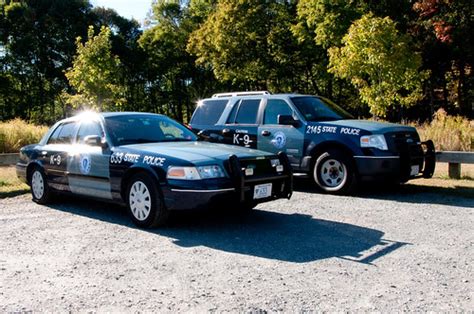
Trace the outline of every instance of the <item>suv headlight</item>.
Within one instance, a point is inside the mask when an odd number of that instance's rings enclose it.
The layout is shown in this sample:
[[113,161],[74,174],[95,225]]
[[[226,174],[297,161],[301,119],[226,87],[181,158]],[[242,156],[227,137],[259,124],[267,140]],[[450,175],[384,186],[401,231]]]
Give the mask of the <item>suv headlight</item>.
[[168,168],[167,175],[167,179],[186,180],[195,180],[215,178],[226,177],[221,167],[217,165],[208,165],[210,166],[190,167],[186,167],[172,166]]
[[372,148],[376,148],[382,150],[388,150],[388,147],[385,138],[382,134],[378,134],[374,135],[362,136],[361,135],[360,142],[361,147]]

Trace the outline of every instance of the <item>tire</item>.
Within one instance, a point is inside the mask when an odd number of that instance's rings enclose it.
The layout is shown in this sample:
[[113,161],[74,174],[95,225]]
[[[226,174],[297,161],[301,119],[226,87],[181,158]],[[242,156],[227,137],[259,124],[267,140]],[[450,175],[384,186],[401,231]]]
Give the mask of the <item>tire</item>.
[[126,200],[129,213],[134,224],[143,228],[151,228],[165,224],[169,215],[169,211],[165,208],[164,203],[156,183],[147,174],[140,173],[133,176],[129,182],[126,192]]
[[329,149],[318,156],[312,170],[313,180],[319,188],[325,192],[335,194],[347,194],[353,191],[356,179],[354,169],[351,160],[339,150],[333,149]]
[[32,196],[33,201],[39,204],[46,204],[52,201],[53,195],[52,191],[47,182],[46,177],[42,168],[37,166],[33,168],[30,179],[30,183]]

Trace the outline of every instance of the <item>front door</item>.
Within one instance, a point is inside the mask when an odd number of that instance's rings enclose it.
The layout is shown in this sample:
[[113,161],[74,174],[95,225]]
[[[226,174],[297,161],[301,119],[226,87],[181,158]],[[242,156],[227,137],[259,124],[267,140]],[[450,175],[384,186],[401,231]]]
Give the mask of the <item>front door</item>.
[[297,127],[286,125],[278,125],[278,115],[288,115],[295,116],[294,112],[288,104],[282,99],[268,99],[266,106],[264,110],[263,122],[258,130],[258,149],[274,153],[282,151],[286,153],[292,166],[296,168],[300,166],[301,160],[303,155],[304,135],[304,126]]
[[87,145],[84,140],[88,136],[95,136],[104,137],[104,133],[99,122],[91,121],[83,121],[80,126],[77,136],[73,151],[70,155],[68,169],[69,173],[68,177],[70,189],[73,193],[108,199],[112,199],[110,181],[109,161],[111,153],[109,147],[105,147],[94,145]]

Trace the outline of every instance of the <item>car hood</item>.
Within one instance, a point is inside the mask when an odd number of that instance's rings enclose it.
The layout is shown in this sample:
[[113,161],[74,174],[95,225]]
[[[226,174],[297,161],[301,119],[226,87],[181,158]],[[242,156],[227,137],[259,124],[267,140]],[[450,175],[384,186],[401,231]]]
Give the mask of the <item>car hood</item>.
[[[362,129],[372,133],[402,132],[416,132],[416,129],[414,127],[397,124],[392,123],[380,122],[365,120],[349,119],[347,120],[328,121],[320,122],[326,125],[332,125],[342,127],[346,127]],[[311,125],[317,125],[320,123],[311,123]]]
[[230,155],[235,155],[240,158],[246,158],[271,155],[271,154],[263,151],[231,145],[210,143],[208,142],[195,141],[191,142],[173,142],[155,143],[137,144],[121,146],[123,148],[127,148],[143,152],[176,158],[195,163],[198,162],[205,162],[211,160],[227,160]]

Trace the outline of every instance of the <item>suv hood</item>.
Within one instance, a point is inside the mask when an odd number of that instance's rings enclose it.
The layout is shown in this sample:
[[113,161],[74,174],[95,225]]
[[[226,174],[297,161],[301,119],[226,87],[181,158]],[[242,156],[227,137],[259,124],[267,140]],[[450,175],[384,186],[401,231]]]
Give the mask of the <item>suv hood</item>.
[[391,123],[371,121],[367,120],[348,119],[350,120],[325,121],[320,122],[316,123],[310,123],[310,125],[317,124],[333,125],[334,126],[356,128],[361,129],[373,133],[403,132],[416,132],[416,129],[414,127]]
[[123,149],[131,149],[144,152],[181,159],[194,163],[199,162],[204,162],[214,160],[227,160],[230,155],[235,155],[240,158],[247,158],[272,155],[270,153],[248,148],[240,147],[232,145],[219,144],[197,141],[191,142],[174,142],[152,143],[125,145],[120,147]]

